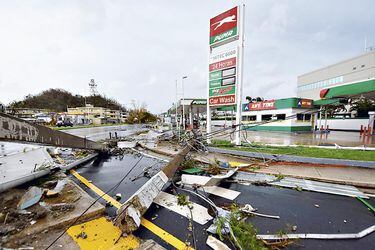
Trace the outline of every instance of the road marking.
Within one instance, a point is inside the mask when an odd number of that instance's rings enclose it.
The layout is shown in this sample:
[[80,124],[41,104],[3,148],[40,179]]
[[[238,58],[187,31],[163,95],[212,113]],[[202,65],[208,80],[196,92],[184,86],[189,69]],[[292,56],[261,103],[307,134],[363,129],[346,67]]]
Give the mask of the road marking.
[[[150,221],[142,217],[141,224],[143,226],[163,240],[177,249],[186,250],[192,250],[194,249],[190,247],[185,243],[174,236],[163,229],[154,224]],[[102,196],[103,199],[111,203],[114,207],[119,208],[123,205],[110,196],[106,195],[104,192],[93,184],[89,182],[89,181],[74,170],[70,170],[70,173],[83,183],[85,185],[97,194],[97,195]]]
[[120,229],[114,225],[104,217],[100,217],[100,218],[92,220],[88,222],[77,225],[70,227],[67,231],[68,234],[76,243],[82,250],[99,249],[135,249],[139,247],[140,243],[138,239],[132,235],[128,235],[125,237],[121,237],[122,233]]
[[103,199],[110,203],[117,208],[121,207],[122,204],[110,196],[108,195],[89,181],[74,170],[70,170],[70,173],[74,176],[85,185],[90,189],[96,193],[97,195],[102,196]]
[[55,156],[56,158],[60,163],[61,164],[66,165],[65,161],[58,155]]
[[192,207],[191,211],[188,206],[184,206],[178,205],[178,200],[177,196],[164,192],[160,192],[158,196],[155,198],[154,203],[155,203],[167,209],[183,216],[189,219],[192,217],[193,220],[198,223],[202,225],[206,224],[206,223],[212,219],[214,219],[208,213],[208,212],[207,208],[198,204],[191,202],[190,201],[188,205]]

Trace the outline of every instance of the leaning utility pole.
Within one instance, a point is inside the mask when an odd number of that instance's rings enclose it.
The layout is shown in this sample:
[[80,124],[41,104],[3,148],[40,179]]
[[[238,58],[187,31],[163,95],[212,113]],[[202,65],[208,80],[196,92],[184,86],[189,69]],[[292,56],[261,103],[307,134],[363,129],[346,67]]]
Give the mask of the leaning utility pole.
[[115,219],[115,225],[119,227],[122,231],[126,233],[130,233],[138,229],[141,223],[141,219],[147,210],[151,205],[153,201],[158,195],[162,189],[165,184],[172,178],[187,154],[188,154],[192,147],[191,142],[189,142],[186,147],[183,148],[181,152],[176,155],[162,170],[155,175],[147,182],[132,196],[118,209],[116,218]]
[[0,113],[0,141],[13,141],[24,142],[37,143],[59,147],[79,148],[84,149],[90,149],[104,151],[108,148],[103,144],[96,142],[60,131],[54,130],[44,126],[26,121],[21,119],[4,113]]

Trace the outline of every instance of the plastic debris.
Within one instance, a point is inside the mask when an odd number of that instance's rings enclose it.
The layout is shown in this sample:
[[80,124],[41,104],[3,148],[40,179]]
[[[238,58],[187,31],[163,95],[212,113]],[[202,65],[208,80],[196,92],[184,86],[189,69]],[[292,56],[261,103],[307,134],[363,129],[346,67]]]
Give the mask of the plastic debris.
[[41,188],[33,186],[29,188],[29,189],[22,197],[18,204],[18,209],[22,210],[32,206],[37,203],[38,203],[41,198],[43,193]]
[[122,197],[121,193],[117,193],[115,196],[117,201],[120,201]]
[[194,167],[196,168],[191,168],[182,170],[182,172],[189,174],[195,174],[202,173],[203,171],[202,169],[198,168]]

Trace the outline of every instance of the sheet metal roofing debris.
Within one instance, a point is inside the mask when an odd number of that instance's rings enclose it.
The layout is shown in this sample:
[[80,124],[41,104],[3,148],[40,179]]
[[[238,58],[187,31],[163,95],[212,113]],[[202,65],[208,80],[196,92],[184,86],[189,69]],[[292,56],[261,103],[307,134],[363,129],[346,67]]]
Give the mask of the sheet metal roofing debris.
[[178,200],[177,196],[164,192],[160,192],[158,196],[155,198],[154,203],[155,203],[168,209],[169,210],[179,214],[189,219],[191,219],[191,212],[192,214],[192,219],[196,222],[202,225],[206,224],[209,221],[213,219],[208,213],[208,209],[205,207],[201,205],[197,204],[193,202],[189,202],[189,206],[192,208],[190,212],[190,210],[188,206],[184,206],[178,205]]
[[191,185],[208,186],[215,186],[221,182],[223,180],[231,177],[237,172],[238,168],[231,170],[229,170],[226,174],[222,174],[211,176],[212,177],[204,176],[190,175],[186,174],[182,174],[181,179],[181,184]]
[[45,147],[42,147],[22,152],[3,157],[0,157],[0,184],[11,182],[33,173],[47,169],[54,166],[53,160],[47,151]]
[[295,239],[324,239],[328,240],[333,239],[331,240],[340,239],[358,239],[366,236],[374,232],[375,230],[375,225],[373,225],[363,230],[358,233],[354,233],[334,234],[314,234],[310,233],[302,234],[286,234],[282,235],[278,234],[274,235],[257,235],[258,240],[259,239],[266,240],[274,240]]
[[217,250],[230,250],[230,248],[225,244],[219,240],[214,237],[210,235],[209,235],[207,239],[206,244],[212,248],[212,249]]
[[34,186],[33,186],[28,189],[28,190],[22,197],[18,204],[18,209],[22,210],[30,207],[39,202],[43,194],[43,192],[41,188]]
[[327,183],[294,178],[290,177],[285,177],[281,179],[275,176],[266,174],[258,173],[238,172],[233,178],[241,182],[244,181],[249,183],[260,182],[265,182],[271,185],[292,188],[299,188],[305,190],[318,192],[339,195],[353,197],[359,197],[368,199],[369,197],[355,187],[347,185],[343,185]]
[[245,151],[234,150],[212,147],[206,147],[211,152],[226,154],[241,156],[253,158],[258,158],[272,160],[276,161],[293,162],[299,162],[313,164],[321,164],[338,165],[358,167],[375,169],[375,162],[368,161],[348,160],[341,159],[321,158],[308,157],[288,155],[283,155],[264,153]]
[[224,188],[217,186],[208,186],[199,188],[198,187],[198,191],[201,190],[204,192],[208,193],[221,197],[225,198],[229,200],[233,200],[237,198],[240,193],[240,192],[233,190]]

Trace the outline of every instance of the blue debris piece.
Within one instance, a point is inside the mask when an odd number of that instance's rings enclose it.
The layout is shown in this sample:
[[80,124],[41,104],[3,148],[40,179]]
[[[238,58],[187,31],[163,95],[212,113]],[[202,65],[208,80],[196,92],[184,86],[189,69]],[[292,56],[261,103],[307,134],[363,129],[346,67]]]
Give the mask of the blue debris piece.
[[28,208],[39,202],[43,194],[43,193],[42,189],[38,187],[33,186],[29,188],[29,189],[22,197],[19,203],[18,204],[18,208],[21,210]]

